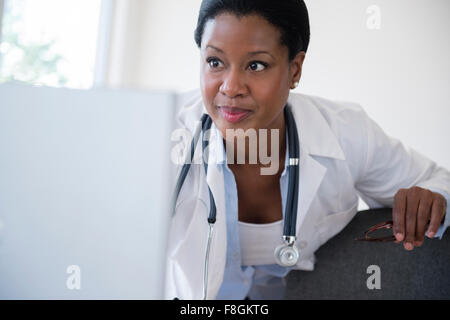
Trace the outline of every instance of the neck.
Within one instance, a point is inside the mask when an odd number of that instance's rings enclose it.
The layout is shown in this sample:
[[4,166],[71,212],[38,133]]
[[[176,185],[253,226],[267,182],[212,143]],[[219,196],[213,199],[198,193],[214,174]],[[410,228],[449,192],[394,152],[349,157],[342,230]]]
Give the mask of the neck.
[[223,141],[226,148],[229,167],[241,170],[246,169],[259,169],[262,175],[272,175],[279,174],[283,171],[284,167],[286,144],[286,123],[283,109],[279,115],[267,128],[258,130],[247,130],[233,139]]

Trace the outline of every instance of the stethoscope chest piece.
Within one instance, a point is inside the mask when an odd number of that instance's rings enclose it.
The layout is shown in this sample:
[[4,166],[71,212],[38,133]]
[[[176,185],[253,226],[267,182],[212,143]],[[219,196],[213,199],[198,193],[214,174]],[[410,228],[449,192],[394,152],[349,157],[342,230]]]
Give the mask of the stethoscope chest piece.
[[280,266],[287,267],[291,267],[297,264],[297,263],[299,259],[299,253],[297,247],[294,245],[288,245],[284,244],[282,245],[281,245],[276,248],[274,253],[276,261]]
[[295,244],[296,236],[283,236],[283,240],[285,243],[281,245],[276,248],[274,254],[276,262],[281,266],[286,267],[291,267],[297,264],[299,257],[299,252]]

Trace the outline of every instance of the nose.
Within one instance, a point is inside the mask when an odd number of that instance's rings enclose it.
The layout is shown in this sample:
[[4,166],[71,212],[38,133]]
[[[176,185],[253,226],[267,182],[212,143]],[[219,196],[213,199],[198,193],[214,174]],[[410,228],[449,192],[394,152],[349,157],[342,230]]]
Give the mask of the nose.
[[241,75],[239,70],[229,70],[225,75],[222,83],[219,90],[221,93],[229,97],[235,97],[241,95],[245,95],[247,92],[247,88],[245,78]]

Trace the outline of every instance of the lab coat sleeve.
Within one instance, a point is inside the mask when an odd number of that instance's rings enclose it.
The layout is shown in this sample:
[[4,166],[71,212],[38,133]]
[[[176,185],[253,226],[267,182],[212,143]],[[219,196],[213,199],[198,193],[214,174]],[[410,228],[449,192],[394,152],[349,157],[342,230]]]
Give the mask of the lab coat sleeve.
[[[360,147],[361,154],[359,156],[363,164],[361,172],[355,182],[355,187],[361,197],[367,204],[370,208],[385,207],[392,207],[395,195],[399,189],[417,186],[439,193],[446,198],[448,204],[450,204],[450,172],[439,166],[434,162],[410,147],[404,145],[397,139],[390,137],[364,112],[362,112],[364,124]],[[450,206],[448,205],[444,221],[435,237],[441,237],[450,223]]]

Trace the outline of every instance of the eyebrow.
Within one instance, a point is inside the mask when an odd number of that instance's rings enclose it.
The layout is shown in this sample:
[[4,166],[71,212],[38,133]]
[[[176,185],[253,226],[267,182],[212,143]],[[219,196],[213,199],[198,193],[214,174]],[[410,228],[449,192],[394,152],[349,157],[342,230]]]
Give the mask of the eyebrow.
[[[266,51],[262,50],[258,51],[256,51],[248,52],[248,55],[264,54],[268,54],[269,55],[274,59],[275,59],[273,55]],[[206,48],[210,47],[211,48],[222,53],[224,53],[224,51],[218,48],[211,45],[207,45]]]

